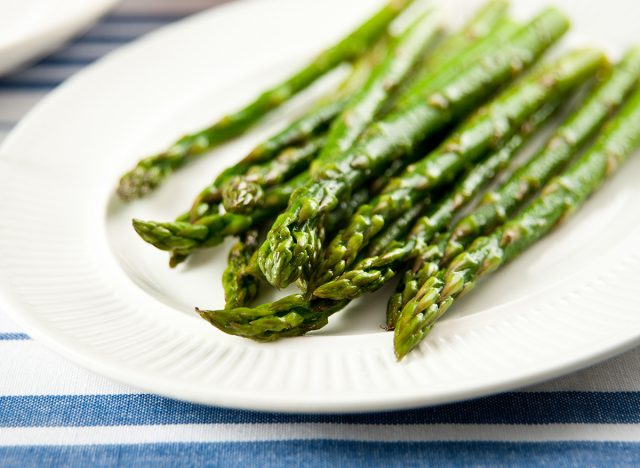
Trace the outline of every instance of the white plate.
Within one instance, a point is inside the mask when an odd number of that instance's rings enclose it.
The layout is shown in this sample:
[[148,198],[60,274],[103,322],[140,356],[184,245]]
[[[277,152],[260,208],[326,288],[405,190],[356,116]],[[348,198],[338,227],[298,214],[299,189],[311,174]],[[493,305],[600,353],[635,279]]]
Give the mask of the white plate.
[[[294,112],[290,106],[255,132],[183,170],[149,199],[125,206],[110,197],[118,176],[140,156],[159,149],[186,130],[201,126],[286,74],[302,59],[345,31],[376,5],[369,0],[242,1],[192,18],[123,49],[90,68],[56,91],[20,124],[0,151],[0,282],[3,307],[35,337],[88,369],[153,392],[195,402],[268,410],[325,412],[390,409],[447,402],[514,388],[569,372],[617,353],[640,342],[640,300],[636,289],[640,273],[638,157],[634,160],[566,225],[487,281],[446,316],[421,349],[399,364],[392,355],[392,336],[381,329],[388,290],[364,299],[332,319],[330,326],[310,336],[264,345],[222,334],[195,315],[192,307],[222,307],[223,301],[219,280],[226,259],[225,247],[199,254],[186,267],[173,272],[166,267],[167,256],[140,241],[130,227],[130,218],[171,219],[215,173],[252,147],[283,116]],[[595,14],[599,2],[558,1],[575,17],[577,41],[581,34],[616,50],[634,38],[636,23],[628,11],[638,8],[633,1],[608,1],[606,11]],[[451,11],[470,11],[479,1],[445,1]],[[531,1],[517,3],[522,13],[535,9]]]
[[119,1],[117,0],[0,0],[0,74],[6,73],[12,69],[44,55],[54,50],[70,38],[87,28]]

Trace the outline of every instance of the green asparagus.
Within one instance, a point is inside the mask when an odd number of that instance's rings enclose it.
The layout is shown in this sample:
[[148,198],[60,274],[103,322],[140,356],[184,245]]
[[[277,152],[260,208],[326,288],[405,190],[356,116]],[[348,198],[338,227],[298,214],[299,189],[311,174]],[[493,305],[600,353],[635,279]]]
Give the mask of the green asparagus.
[[418,91],[422,91],[432,86],[432,82],[435,70],[442,68],[450,69],[453,77],[469,63],[473,61],[473,57],[480,55],[489,45],[494,46],[497,38],[505,39],[513,34],[516,29],[516,25],[508,19],[507,14],[509,6],[509,2],[505,0],[492,0],[479,10],[460,31],[446,39],[436,49],[433,54],[429,56],[403,94],[410,96]]
[[333,46],[323,51],[308,64],[288,79],[258,96],[256,100],[234,113],[224,117],[210,127],[195,133],[184,136],[163,153],[143,159],[130,171],[121,178],[117,193],[124,201],[142,196],[155,188],[175,170],[202,153],[243,133],[270,111],[278,107],[341,63],[353,60],[385,32],[389,24],[412,0],[392,0],[353,32]]
[[[440,256],[439,263],[446,266],[454,256],[461,252],[476,238],[502,222],[525,202],[527,198],[543,185],[574,156],[602,125],[609,114],[617,109],[632,90],[640,77],[640,57],[638,47],[628,52],[620,63],[601,78],[601,84],[592,91],[584,103],[554,134],[543,149],[525,165],[514,173],[512,177],[497,190],[486,195],[483,203],[462,220],[453,228],[445,245],[438,249]],[[408,301],[414,297],[418,289],[417,285],[424,283],[428,277],[426,272],[438,272],[432,265],[423,266],[418,257],[413,268],[405,273],[397,291],[388,302],[387,327],[391,330],[394,326],[394,321]]]
[[[227,236],[240,235],[252,227],[273,217],[286,206],[287,201],[295,190],[307,183],[310,177],[307,171],[280,185],[266,191],[262,207],[246,215],[233,213],[213,214],[205,216],[193,223],[184,221],[164,222],[147,221],[136,219],[132,221],[133,227],[143,240],[161,250],[172,252],[170,266],[174,267],[185,260],[194,250],[213,247],[219,245]],[[369,193],[366,189],[357,191],[349,200],[344,200],[340,207],[327,218],[327,232],[334,232],[336,228],[352,215],[357,207],[368,200]]]
[[233,246],[229,254],[228,265],[223,274],[222,281],[225,297],[225,309],[231,309],[248,306],[257,296],[259,292],[259,280],[249,272],[247,270],[252,257],[258,246],[258,238],[259,232],[253,229],[246,232],[241,236],[241,240]]
[[312,110],[258,146],[242,160],[225,170],[209,185],[197,195],[188,214],[183,220],[194,222],[211,211],[217,211],[218,205],[223,199],[223,186],[235,177],[243,175],[252,168],[269,162],[283,152],[303,145],[307,140],[322,134],[327,130],[330,123],[342,110],[348,100],[344,98],[334,102],[330,102]]
[[173,256],[169,263],[173,268],[196,249],[212,247],[220,244],[228,236],[241,234],[250,228],[273,217],[286,206],[288,200],[293,192],[309,180],[309,173],[303,173],[294,178],[265,192],[263,207],[247,215],[228,213],[216,213],[205,216],[193,223],[183,221],[165,222],[145,221],[137,219],[132,220],[134,228],[142,239],[159,249],[172,252]]
[[223,186],[222,193],[224,208],[229,212],[243,214],[250,213],[262,205],[265,189],[281,183],[307,169],[312,160],[316,157],[323,147],[326,141],[325,135],[313,138],[301,146],[288,148],[282,152],[273,160],[265,164],[253,166],[243,175],[231,179]]
[[304,269],[310,269],[318,257],[318,224],[324,214],[334,209],[341,198],[360,186],[368,179],[380,173],[394,160],[410,152],[421,141],[440,129],[453,119],[467,112],[488,96],[499,86],[508,81],[532,63],[568,29],[568,23],[564,15],[554,9],[547,9],[518,31],[509,43],[486,54],[483,59],[471,64],[453,80],[427,96],[417,95],[413,103],[370,126],[357,144],[339,158],[322,168],[312,182],[298,191],[290,201],[287,210],[279,216],[259,251],[259,265],[269,283],[277,287],[284,287],[298,278]]
[[[371,76],[360,90],[355,93],[346,106],[344,110],[334,121],[322,149],[319,159],[329,160],[352,145],[362,132],[373,120],[376,114],[421,57],[428,46],[436,38],[441,25],[433,13],[424,13],[393,43],[385,58],[379,66],[375,68]],[[238,184],[230,187],[225,196],[225,208],[229,211],[243,213],[253,204],[255,197],[259,197],[259,187],[255,182],[247,184],[252,174],[248,174]],[[239,185],[245,190],[238,190]]]
[[506,18],[509,7],[509,1],[505,0],[490,0],[476,12],[469,22],[465,24],[459,33],[454,35],[443,44],[438,49],[430,59],[430,61],[437,62],[443,62],[448,57],[455,54],[471,45],[476,41],[487,36]]
[[[354,299],[366,293],[379,289],[398,273],[410,258],[416,258],[416,268],[419,259],[425,262],[432,258],[434,254],[429,243],[437,233],[448,227],[453,218],[469,203],[476,197],[485,186],[507,167],[530,136],[546,122],[559,106],[559,101],[553,101],[536,112],[504,146],[467,171],[466,175],[435,205],[430,209],[429,213],[418,220],[407,239],[404,239],[402,229],[405,223],[404,219],[418,207],[422,206],[426,201],[421,200],[376,237],[370,246],[367,255],[352,268],[335,279],[320,286],[313,292],[315,296],[333,300]],[[392,328],[393,324],[388,321],[387,327]]]
[[[446,224],[457,210],[467,201],[474,197],[485,183],[493,177],[495,173],[506,165],[521,142],[517,144],[515,136],[506,148],[491,156],[473,170],[462,180],[458,183],[455,190],[439,204],[439,208],[433,216],[433,222],[426,218],[416,227],[416,237],[419,233],[425,236],[429,235],[425,232],[426,226],[436,229],[438,223]],[[304,308],[308,311],[314,309],[322,314],[322,323],[318,322],[313,314],[303,315],[299,325],[289,325],[286,331],[286,335],[280,335],[277,329],[267,329],[263,322],[258,333],[249,324],[244,323],[241,331],[236,328],[236,332],[245,337],[254,338],[257,333],[261,334],[268,333],[270,341],[289,336],[298,336],[306,333],[312,323],[314,330],[323,327],[329,316],[344,308],[348,303],[346,296],[351,299],[359,294],[351,296],[345,294],[337,300],[324,300],[317,298],[311,298],[306,304],[301,301],[279,303],[276,310],[279,316],[286,315],[284,304],[292,305],[298,313]],[[387,255],[378,260],[387,267],[374,281],[379,281],[381,285],[391,279],[394,274],[391,267],[405,259],[413,250],[413,244],[404,250],[391,248]],[[549,103],[538,112],[522,127],[519,139],[524,139],[537,129],[557,107],[557,103]],[[421,247],[420,253],[422,261],[426,262],[437,259],[439,250],[433,246]],[[228,311],[225,317],[227,329],[234,322]],[[366,280],[364,275],[360,279],[364,284]],[[441,246],[440,250],[444,249],[444,244],[440,242]],[[369,284],[370,290],[376,289]],[[367,291],[363,288],[360,293]],[[266,318],[267,314],[260,317]],[[273,321],[278,317],[272,317]],[[279,324],[277,319],[274,323]]]
[[340,302],[319,300],[310,303],[301,295],[291,295],[277,301],[252,308],[239,308],[224,310],[211,311],[195,309],[201,316],[215,327],[226,333],[263,342],[273,341],[285,337],[300,336],[326,325],[330,316],[337,310],[341,309],[345,304]]
[[378,113],[415,66],[422,58],[427,48],[437,37],[442,27],[437,15],[427,12],[416,19],[391,45],[386,57],[373,71],[369,79],[360,90],[355,93],[341,114],[336,118],[332,124],[326,144],[317,160],[312,163],[312,174],[316,165],[329,163],[339,157],[344,152],[349,149],[366,128],[371,124]]
[[357,90],[361,88],[369,77],[373,69],[382,59],[386,55],[388,39],[383,37],[355,62],[346,78],[340,85],[336,91],[321,99],[319,103],[307,113],[270,138],[259,145],[242,160],[224,171],[208,186],[200,192],[194,201],[188,215],[184,215],[176,220],[194,222],[204,216],[218,212],[218,205],[223,200],[223,187],[235,177],[241,176],[254,167],[266,164],[290,148],[304,146],[305,142],[326,133],[331,123],[344,109],[349,101],[349,97]]
[[498,224],[504,222],[522,202],[534,193],[568,162],[575,153],[581,147],[598,131],[609,115],[621,105],[640,77],[640,48],[635,48],[627,53],[621,62],[604,78],[602,83],[590,96],[584,105],[563,125],[557,131],[538,155],[527,164],[518,170],[510,180],[495,191],[489,193],[484,197],[481,207],[460,221],[454,229],[446,250],[445,259],[451,259],[468,245],[470,240],[489,231]]
[[518,255],[551,231],[558,223],[578,209],[602,184],[640,145],[640,91],[636,91],[622,110],[608,125],[593,147],[558,177],[554,178],[544,189],[542,195],[518,215],[490,235],[476,239],[468,250],[458,255],[449,265],[446,271],[441,271],[427,280],[416,297],[407,304],[398,319],[394,335],[394,345],[397,358],[401,359],[424,339],[437,321],[442,316],[458,297],[472,289],[479,278],[495,270]]
[[489,104],[479,110],[435,151],[417,163],[412,165],[400,176],[392,180],[381,194],[359,209],[349,225],[335,237],[325,252],[324,259],[317,271],[311,285],[323,285],[345,272],[372,238],[384,228],[385,224],[391,222],[407,210],[426,193],[451,181],[463,168],[491,150],[498,148],[514,134],[523,123],[549,100],[555,100],[593,75],[605,62],[605,56],[598,50],[586,49],[566,54],[509,88]]

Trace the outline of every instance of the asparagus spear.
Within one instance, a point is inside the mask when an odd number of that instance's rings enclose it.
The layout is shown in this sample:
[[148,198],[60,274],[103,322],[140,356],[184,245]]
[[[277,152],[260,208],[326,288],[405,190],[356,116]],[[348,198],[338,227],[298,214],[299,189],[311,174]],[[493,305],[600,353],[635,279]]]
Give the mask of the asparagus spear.
[[418,143],[440,129],[453,119],[465,113],[487,97],[498,86],[508,81],[533,62],[568,29],[568,23],[565,17],[555,9],[547,9],[519,31],[508,45],[487,53],[483,60],[472,64],[449,83],[431,94],[428,98],[418,94],[413,103],[370,126],[357,145],[317,173],[313,181],[302,189],[292,198],[286,211],[279,216],[259,251],[259,265],[269,283],[277,287],[284,287],[298,278],[304,269],[315,263],[318,256],[318,224],[324,214],[335,208],[339,199],[363,184],[366,180],[379,173],[394,160],[412,151]]
[[395,293],[390,297],[387,306],[385,330],[392,331],[395,329],[398,318],[403,308],[409,301],[418,296],[421,286],[433,277],[437,275],[440,270],[440,262],[444,254],[444,249],[450,234],[447,232],[442,232],[434,237],[426,247],[422,247],[416,257],[413,267],[405,271]]
[[561,221],[577,210],[601,185],[640,145],[640,91],[636,91],[622,110],[609,124],[592,148],[559,176],[553,179],[544,189],[542,195],[518,215],[490,235],[476,239],[468,250],[458,255],[447,268],[429,279],[420,289],[418,296],[407,304],[398,320],[394,336],[394,345],[397,358],[401,359],[424,339],[436,322],[459,297],[473,288],[478,279],[507,263],[547,234]]
[[[445,244],[438,243],[436,265],[417,259],[412,269],[406,272],[398,286],[397,292],[390,298],[387,311],[387,328],[393,329],[398,316],[407,303],[416,296],[420,286],[431,276],[439,272],[438,263],[445,265],[473,241],[479,235],[489,230],[513,212],[539,187],[548,181],[550,177],[573,157],[579,148],[602,125],[608,114],[615,110],[629,93],[640,76],[638,69],[638,49],[633,49],[627,53],[621,63],[603,77],[601,85],[591,92],[584,105],[567,120],[550,139],[545,147],[496,191],[491,192],[484,197],[484,202],[454,227],[447,237]],[[473,226],[475,222],[474,230],[464,226]]]
[[[326,102],[255,148],[250,154],[237,164],[226,170],[209,186],[198,195],[190,212],[177,218],[177,222],[195,222],[199,219],[208,216],[213,216],[215,220],[218,213],[217,204],[222,200],[222,194],[221,187],[235,176],[244,173],[257,164],[269,161],[287,146],[297,144],[316,134],[322,133],[331,120],[342,110],[348,101],[347,96],[362,85],[373,68],[386,50],[385,41],[381,41],[354,65],[354,69],[338,90],[336,98],[325,100]],[[485,14],[481,12],[477,19],[472,21],[462,34],[466,37],[471,37],[470,30],[486,30],[492,26],[493,21],[497,21],[497,15]],[[174,266],[184,260],[187,254],[174,253],[171,263]],[[395,161],[392,167],[388,169],[389,174],[394,174],[405,164],[401,161]],[[386,185],[384,178],[378,178],[370,190],[375,191]],[[467,53],[462,56],[470,60],[475,55]],[[279,198],[279,190],[268,198]],[[482,51],[479,46],[474,54],[479,55]],[[151,230],[147,229],[147,237],[151,236]],[[430,60],[430,64],[436,66],[436,61]],[[158,242],[150,238],[150,243]],[[450,46],[451,53],[455,52]],[[459,44],[460,48],[465,44]],[[285,192],[288,187],[284,186]]]
[[[203,217],[218,214],[217,204],[222,200],[222,187],[235,176],[243,174],[256,164],[268,161],[287,145],[296,144],[305,140],[314,134],[321,133],[325,127],[344,107],[349,100],[345,97],[363,85],[371,70],[380,60],[386,49],[385,41],[381,40],[366,55],[356,62],[354,69],[339,89],[335,98],[292,124],[284,130],[257,147],[241,162],[225,171],[209,186],[202,191],[194,202],[190,212],[177,218],[179,222],[194,222]],[[488,7],[480,12],[476,18],[472,19],[459,35],[467,40],[456,40],[456,47],[451,47],[448,40],[445,45],[451,54],[459,53],[466,44],[471,45],[473,38],[481,36],[481,32],[489,30],[500,18],[500,12],[504,11],[499,0],[490,3]],[[428,67],[447,66],[450,74],[440,74],[440,79],[431,80],[432,87],[441,86],[451,79],[467,60],[474,60],[483,55],[490,43],[487,39],[473,46],[456,58],[446,61],[442,53],[442,62],[431,59]],[[515,30],[515,25],[511,24],[501,28],[491,37],[491,41],[505,38]],[[394,175],[406,165],[406,161],[394,161],[387,171],[388,177]],[[373,194],[386,185],[386,177],[379,177],[372,185],[370,190]],[[175,265],[181,262],[188,255],[175,253],[170,264]],[[418,91],[421,87],[413,87],[414,91]]]
[[184,221],[164,222],[147,221],[136,219],[132,221],[133,227],[142,239],[159,249],[172,252],[173,256],[169,266],[174,267],[182,261],[196,249],[212,247],[220,244],[228,236],[241,234],[250,228],[273,217],[286,206],[288,199],[295,190],[305,184],[309,179],[308,173],[303,173],[294,178],[265,192],[263,207],[247,215],[232,213],[216,213],[205,216],[193,223]]
[[[386,227],[380,234],[375,237],[369,246],[363,259],[359,260],[351,271],[361,268],[364,264],[368,264],[367,259],[382,256],[391,249],[395,248],[398,242],[402,242],[412,230],[412,228],[418,219],[422,219],[421,217],[432,203],[431,199],[427,198],[416,203],[408,210],[392,223]],[[342,279],[345,274],[350,273],[348,271],[334,281]],[[436,195],[435,199],[440,198]]]
[[[143,240],[159,249],[172,252],[170,263],[172,268],[183,262],[196,249],[213,247],[220,244],[227,236],[240,235],[250,228],[274,216],[285,207],[292,193],[310,181],[310,173],[304,172],[278,186],[270,188],[264,192],[261,207],[248,214],[224,213],[210,213],[193,222],[182,219],[172,222],[159,222],[134,219],[132,223],[134,228]],[[370,191],[363,188],[341,202],[335,210],[327,215],[325,222],[325,231],[331,235],[350,218],[358,207],[370,199]],[[375,180],[371,186],[383,185],[385,180]],[[401,166],[395,170],[402,170]]]
[[347,102],[346,97],[315,108],[273,136],[254,148],[247,156],[237,163],[223,171],[213,182],[202,190],[195,199],[189,212],[187,219],[194,222],[206,213],[216,210],[223,197],[222,190],[225,184],[235,177],[243,175],[254,167],[259,166],[270,161],[281,153],[304,144],[307,140],[322,134],[327,130],[330,123],[342,110]]
[[[342,113],[334,120],[328,136],[324,142],[319,158],[327,161],[351,146],[374,117],[422,55],[428,46],[436,38],[440,28],[439,23],[433,14],[425,13],[418,18],[395,42],[381,64],[375,68],[371,76],[362,89],[355,93]],[[226,210],[234,212],[245,212],[255,199],[257,187],[255,183],[247,184],[251,175],[248,175],[227,191],[224,202]],[[237,190],[240,186],[245,190]]]
[[548,181],[551,176],[565,165],[581,146],[585,144],[602,125],[610,114],[621,105],[640,77],[640,48],[635,48],[628,52],[620,63],[604,78],[602,83],[590,96],[587,101],[566,123],[562,125],[537,156],[517,171],[509,181],[498,189],[485,195],[480,207],[459,222],[455,228],[446,249],[445,259],[450,259],[463,250],[476,237],[488,232],[498,224],[505,221],[519,205]]
[[246,232],[241,236],[241,240],[233,246],[229,254],[228,265],[223,274],[222,281],[225,297],[225,308],[230,309],[247,306],[257,297],[259,290],[259,280],[254,275],[247,271],[252,257],[258,246],[258,230],[253,229]]
[[348,220],[355,212],[360,205],[367,203],[370,198],[370,191],[365,188],[361,188],[350,197],[342,201],[336,209],[327,215],[324,224],[327,236],[333,235],[340,229],[342,224]]
[[[354,299],[366,293],[379,289],[397,274],[411,257],[416,257],[423,262],[429,261],[435,253],[429,243],[437,233],[446,228],[454,217],[469,203],[476,197],[485,186],[507,167],[530,136],[541,127],[559,106],[559,101],[554,101],[544,106],[529,119],[521,128],[504,146],[467,171],[466,175],[425,215],[416,222],[408,238],[404,240],[402,229],[409,214],[417,207],[423,206],[424,200],[411,208],[399,218],[400,223],[394,223],[376,238],[370,247],[367,255],[352,268],[333,280],[321,285],[313,291],[314,296],[333,300]],[[387,326],[391,329],[392,323],[388,320]]]
[[[505,0],[493,0],[488,2],[464,25],[460,31],[444,40],[427,60],[413,81],[403,94],[410,95],[418,91],[424,90],[431,86],[435,70],[439,68],[451,68],[452,73],[457,73],[481,51],[486,49],[487,44],[494,44],[496,38],[501,37],[506,39],[516,31],[516,25],[507,19],[507,13],[509,6],[509,2]],[[456,62],[460,66],[453,66]]]
[[326,137],[322,135],[311,139],[301,146],[288,148],[280,153],[277,157],[268,163],[251,167],[244,176],[235,177],[226,183],[222,189],[223,205],[228,212],[247,214],[261,206],[264,196],[264,189],[279,184],[307,169],[312,160],[319,154],[326,141]]
[[[562,166],[566,164],[603,124],[609,114],[617,109],[632,90],[640,76],[639,48],[634,48],[628,52],[620,63],[601,78],[602,83],[591,92],[584,105],[573,114],[554,134],[543,149],[497,190],[486,195],[482,204],[457,224],[449,235],[446,244],[438,247],[439,256],[438,262],[443,265],[447,265],[454,256],[465,249],[477,236],[487,232],[501,222],[522,205],[526,199],[549,180]],[[425,265],[417,259],[413,268],[406,273],[398,286],[398,292],[389,300],[387,318],[387,327],[393,329],[395,320],[403,308],[416,294],[420,285],[439,270],[432,265]]]
[[[240,235],[252,227],[274,216],[285,207],[289,198],[294,191],[304,185],[310,178],[309,174],[305,172],[284,183],[265,192],[263,206],[251,213],[245,215],[233,213],[213,214],[203,217],[194,223],[184,221],[164,222],[147,221],[136,219],[132,221],[133,227],[143,240],[161,250],[173,252],[170,267],[175,267],[196,249],[213,247],[222,243],[227,236]],[[358,191],[349,199],[343,201],[338,209],[327,217],[326,224],[327,231],[331,233],[347,219],[351,216],[357,207],[368,200],[369,192],[364,189]]]
[[206,320],[225,333],[248,338],[258,341],[267,342],[286,337],[300,336],[326,325],[329,317],[335,310],[342,308],[343,304],[332,301],[315,301],[311,307],[308,301],[300,294],[288,296],[275,302],[258,306],[254,308],[239,308],[228,310],[207,311],[196,308],[197,312]]
[[[360,294],[344,295],[336,300],[312,298],[305,303],[296,297],[295,301],[286,300],[274,306],[266,305],[255,314],[252,319],[260,318],[264,319],[259,330],[253,329],[246,317],[251,313],[242,307],[239,313],[245,318],[234,320],[231,310],[217,318],[217,323],[223,331],[254,339],[267,335],[270,341],[289,336],[299,336],[311,329],[319,329],[327,322],[329,317],[346,306],[350,300]],[[421,246],[430,238],[429,232],[434,232],[446,224],[460,207],[473,198],[487,181],[495,176],[496,171],[504,168],[524,139],[532,133],[544,122],[558,105],[552,103],[547,105],[533,116],[522,128],[519,136],[513,138],[506,148],[489,157],[481,164],[469,171],[468,175],[460,181],[452,192],[441,201],[431,218],[426,217],[416,224],[414,235],[419,238]],[[373,281],[379,281],[380,286],[394,276],[393,266],[401,263],[416,248],[414,243],[405,243],[405,250],[396,244],[391,245],[386,255],[380,257],[380,273]],[[265,326],[267,315],[264,310],[275,310],[275,316],[270,317],[277,326],[281,326],[279,318],[287,315],[287,304],[299,312],[306,308],[307,314],[302,314],[298,324],[288,324],[285,334],[280,334],[278,329],[269,329]],[[421,247],[420,256],[423,262],[437,261],[441,256],[441,252],[444,248],[444,242],[440,240],[433,245]],[[431,275],[434,271],[422,268],[423,275]],[[360,289],[360,293],[375,289],[369,282],[370,289]],[[208,311],[210,318],[216,315],[216,311]],[[365,275],[360,277],[364,284]],[[239,321],[242,327],[235,327]],[[311,314],[312,309],[317,313]]]
[[441,24],[436,14],[428,12],[419,16],[392,44],[386,57],[373,71],[369,79],[360,90],[355,93],[342,113],[336,118],[332,124],[327,141],[318,159],[311,165],[324,164],[334,160],[351,147],[356,140],[373,120],[398,87],[423,56],[427,48],[438,36],[441,30]]
[[324,259],[315,276],[314,285],[322,285],[345,272],[374,235],[381,231],[387,222],[391,222],[412,206],[424,194],[452,180],[463,168],[490,150],[500,146],[511,137],[524,122],[550,99],[554,100],[593,75],[605,62],[605,56],[598,50],[586,49],[566,54],[511,87],[489,104],[479,110],[435,151],[417,163],[412,165],[400,176],[391,181],[380,196],[360,208],[348,226],[334,239],[326,250]]
[[[231,309],[241,307],[248,307],[257,296],[264,278],[257,265],[258,230],[252,229],[240,235],[240,240],[232,248],[229,254],[228,265],[223,274],[222,282],[225,293],[225,309]],[[336,232],[341,223],[351,217],[359,205],[367,202],[369,198],[369,192],[365,189],[361,189],[350,198],[344,201],[338,209],[331,213],[326,222],[326,228],[329,235]]]
[[184,136],[163,153],[143,159],[130,171],[121,178],[117,193],[124,201],[142,196],[156,187],[175,170],[202,153],[243,133],[270,111],[278,107],[341,63],[353,60],[385,32],[389,24],[412,0],[392,0],[354,31],[336,44],[322,52],[303,68],[281,83],[266,91],[245,107],[225,117],[206,129]]
[[472,44],[479,39],[488,36],[499,23],[505,19],[509,8],[509,2],[506,0],[491,0],[486,2],[484,6],[477,11],[468,23],[464,25],[459,34],[454,35],[443,44],[435,53],[430,60],[437,62],[444,61],[447,57],[457,53]]
[[388,42],[387,38],[383,37],[355,62],[349,74],[336,91],[325,97],[313,108],[307,113],[259,145],[239,162],[223,171],[211,184],[201,191],[194,201],[188,215],[180,217],[176,220],[195,222],[201,217],[218,211],[218,206],[223,198],[223,187],[235,177],[241,176],[255,167],[267,163],[292,147],[299,147],[309,140],[326,133],[332,121],[343,111],[349,100],[351,94],[362,87],[368,78],[372,70],[386,54]]

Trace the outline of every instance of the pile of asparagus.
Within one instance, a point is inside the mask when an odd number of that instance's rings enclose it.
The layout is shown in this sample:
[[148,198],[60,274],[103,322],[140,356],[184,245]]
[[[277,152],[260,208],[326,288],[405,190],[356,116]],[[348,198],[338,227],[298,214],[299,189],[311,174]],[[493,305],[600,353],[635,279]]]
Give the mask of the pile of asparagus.
[[[629,50],[614,66],[601,51],[589,48],[570,51],[549,62],[540,59],[569,30],[569,22],[562,12],[549,7],[524,24],[509,18],[507,0],[490,0],[460,31],[447,34],[436,11],[419,12],[400,33],[391,26],[412,0],[393,0],[344,39],[324,51],[292,77],[259,96],[253,103],[199,132],[185,136],[163,153],[144,159],[121,179],[117,194],[126,201],[137,198],[157,187],[173,171],[218,145],[242,134],[267,114],[339,66],[350,64],[347,80],[305,114],[261,144],[239,162],[225,170],[197,195],[191,207],[173,222],[133,221],[134,230],[148,243],[171,254],[170,266],[176,266],[197,250],[221,244],[229,235],[238,237],[222,279],[226,301],[225,310],[197,310],[205,320],[227,333],[264,342],[302,335],[325,326],[331,316],[365,293],[376,291],[397,276],[400,282],[388,303],[385,329],[394,332],[394,349],[399,360],[421,343],[457,298],[471,290],[480,278],[513,259],[575,211],[640,145],[640,47]],[[285,287],[295,282],[302,292],[270,303],[253,306],[263,286]],[[561,120],[546,143],[523,162],[523,149],[534,135]]]

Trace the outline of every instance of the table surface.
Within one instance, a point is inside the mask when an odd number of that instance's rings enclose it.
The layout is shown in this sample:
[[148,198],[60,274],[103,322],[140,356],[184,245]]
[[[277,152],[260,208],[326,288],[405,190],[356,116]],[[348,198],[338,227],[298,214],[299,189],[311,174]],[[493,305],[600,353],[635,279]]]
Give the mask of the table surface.
[[[431,408],[379,414],[347,415],[290,415],[241,411],[188,404],[151,395],[106,379],[70,364],[34,341],[0,311],[0,466],[50,466],[175,465],[270,466],[401,465],[494,465],[510,464],[559,466],[638,465],[640,461],[640,348],[583,371],[531,388],[474,401]],[[0,142],[14,125],[41,99],[64,80],[102,56],[155,29],[224,1],[218,0],[126,0],[91,30],[58,52],[21,72],[0,79]]]

